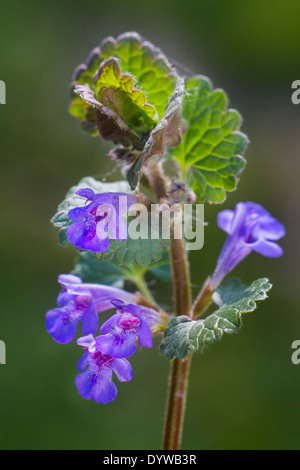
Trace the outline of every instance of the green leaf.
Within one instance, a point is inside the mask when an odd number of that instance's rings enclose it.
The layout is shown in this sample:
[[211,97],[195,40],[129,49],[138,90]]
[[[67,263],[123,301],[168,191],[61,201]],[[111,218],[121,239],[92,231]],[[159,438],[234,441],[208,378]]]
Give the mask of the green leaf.
[[133,239],[129,237],[124,241],[110,240],[110,246],[108,250],[102,253],[96,253],[96,256],[99,260],[104,261],[110,260],[115,262],[121,266],[128,266],[135,264],[138,266],[148,266],[153,263],[158,262],[162,258],[164,250],[168,249],[169,243],[169,239],[151,239],[150,237],[147,239],[137,238],[139,239]]
[[214,300],[220,308],[204,319],[198,320],[192,320],[186,316],[179,316],[172,319],[165,331],[164,336],[160,348],[161,353],[168,359],[178,358],[182,359],[187,356],[189,352],[202,351],[205,346],[221,339],[224,333],[232,334],[240,330],[242,324],[242,314],[255,310],[257,301],[263,300],[267,298],[267,293],[272,287],[267,278],[258,279],[249,286],[243,285],[239,279],[234,278],[228,280],[221,286],[217,290],[212,299]]
[[[99,48],[95,48],[87,59],[86,63],[81,65],[75,70],[71,86],[72,92],[72,101],[69,112],[80,120],[83,128],[93,135],[97,132],[97,124],[94,111],[94,122],[91,116],[95,104],[77,98],[74,92],[81,85],[95,93],[94,99],[101,102],[107,108],[111,110],[116,109],[120,110],[120,103],[124,104],[127,100],[125,124],[128,119],[128,115],[137,111],[133,106],[128,114],[128,97],[131,94],[131,99],[137,106],[142,108],[149,117],[147,131],[148,135],[155,125],[154,118],[157,112],[158,119],[162,119],[165,113],[168,101],[174,91],[177,79],[177,75],[174,68],[160,50],[147,41],[143,40],[140,35],[134,32],[130,32],[121,35],[116,39],[109,37],[103,41]],[[101,78],[99,83],[99,67],[109,58],[109,70],[100,72]],[[119,67],[122,72],[119,80],[116,64],[118,59]],[[108,124],[102,123],[101,129],[107,125],[112,128],[112,120]],[[113,140],[118,143],[123,143],[115,135]],[[139,120],[135,112],[135,123]],[[104,90],[107,86],[111,91]],[[134,84],[136,89],[130,89]],[[144,102],[147,96],[147,103]]]
[[[122,144],[125,146],[132,146],[138,150],[142,150],[144,145],[143,139],[135,130],[131,129],[118,113],[125,116],[128,112],[128,118],[139,117],[139,111],[135,113],[136,107],[132,102],[128,101],[126,93],[122,95],[122,91],[109,88],[104,89],[103,94],[105,92],[104,101],[109,107],[106,106],[96,99],[94,92],[87,84],[76,86],[75,91],[85,103],[86,105],[90,106],[89,113],[93,108],[94,114],[94,122],[101,136],[105,140],[111,140],[117,144]],[[87,126],[87,121],[83,121],[82,124],[86,123]],[[151,131],[147,130],[146,134]]]
[[90,188],[96,193],[115,192],[119,192],[128,193],[128,182],[123,181],[104,183],[97,180],[92,177],[85,177],[76,185],[70,188],[64,199],[59,205],[56,213],[51,220],[52,224],[56,227],[60,229],[59,234],[59,240],[61,244],[65,245],[69,244],[66,234],[67,229],[70,224],[73,223],[68,216],[68,212],[75,207],[81,207],[85,205],[85,199],[82,197],[77,195],[76,193],[79,189]]
[[228,109],[227,97],[224,91],[219,89],[213,90],[211,82],[205,76],[196,76],[186,81],[186,92],[182,105],[182,116],[186,121],[188,129],[183,135],[181,144],[174,148],[168,150],[168,156],[176,159],[179,163],[190,187],[195,191],[199,202],[207,201],[217,203],[223,202],[226,196],[226,191],[231,191],[235,189],[238,181],[238,176],[245,165],[245,160],[242,155],[248,143],[248,139],[246,135],[239,131],[241,123],[241,117],[237,110]]
[[138,206],[135,214],[130,213],[127,219],[128,229],[128,235],[126,240],[122,241],[114,240],[110,239],[110,246],[108,250],[102,253],[96,253],[97,258],[101,260],[111,260],[122,266],[136,265],[139,266],[148,266],[161,260],[164,252],[169,245],[170,239],[161,237],[169,235],[163,233],[158,212],[157,216],[158,220],[154,219],[154,214],[150,214],[145,206]]
[[[132,282],[133,277],[136,269],[138,274],[144,269],[136,265],[132,265],[128,268],[121,268],[116,264],[110,261],[101,261],[95,257],[94,253],[86,251],[79,254],[74,267],[71,273],[80,277],[84,282],[91,283],[95,283],[109,285],[114,285],[123,288],[124,284],[124,280],[130,277]],[[169,261],[166,251],[163,255],[161,260],[153,264],[146,271],[151,273],[160,280],[168,282],[171,280],[171,273]]]
[[98,59],[93,62],[93,71],[97,66],[97,60],[99,66],[102,61],[111,57],[115,57],[120,60],[120,64],[122,71],[133,75],[139,84],[139,88],[145,92],[147,97],[148,103],[151,103],[156,109],[160,119],[163,117],[168,101],[174,90],[176,82],[177,75],[173,67],[165,56],[162,51],[149,42],[145,40],[136,32],[129,32],[121,35],[115,39],[111,37],[106,38],[100,46]]
[[169,258],[168,252],[164,252],[161,260],[158,262],[152,267],[150,267],[149,272],[150,272],[156,277],[160,280],[164,281],[165,282],[170,282],[172,279],[172,275],[170,263]]
[[79,256],[73,269],[70,273],[80,277],[84,282],[91,283],[95,283],[109,285],[116,285],[122,289],[124,283],[123,278],[125,274],[118,266],[110,262],[100,261],[96,258],[92,252],[82,252]]
[[[94,78],[92,86],[86,83],[82,85],[79,84],[74,87],[74,92],[78,94],[83,101],[83,107],[91,106],[95,111],[96,121],[97,127],[102,137],[107,140],[112,140],[116,143],[127,143],[126,139],[131,138],[131,142],[135,148],[143,148],[142,144],[147,138],[152,129],[156,126],[158,119],[155,107],[147,103],[146,94],[141,90],[135,87],[135,79],[129,74],[122,74],[118,60],[112,56],[111,58],[102,62]],[[86,115],[82,112],[80,115],[76,107],[75,112],[76,116],[84,120]],[[71,109],[74,111],[74,102]]]

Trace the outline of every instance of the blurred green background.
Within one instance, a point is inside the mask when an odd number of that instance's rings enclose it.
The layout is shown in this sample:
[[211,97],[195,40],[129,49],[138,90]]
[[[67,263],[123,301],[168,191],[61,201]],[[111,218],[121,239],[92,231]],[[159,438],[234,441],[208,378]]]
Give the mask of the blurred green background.
[[[118,397],[112,404],[104,406],[85,400],[78,395],[74,382],[77,360],[82,356],[76,345],[57,345],[44,329],[44,313],[54,306],[59,287],[56,281],[58,274],[73,269],[74,249],[59,247],[56,233],[49,220],[68,189],[84,176],[104,174],[114,169],[106,155],[109,146],[80,132],[77,121],[68,114],[69,82],[73,70],[105,36],[135,30],[160,47],[170,57],[197,73],[208,75],[216,87],[224,87],[230,99],[230,106],[238,108],[244,117],[243,130],[252,141],[246,153],[248,164],[242,176],[237,190],[229,195],[223,208],[233,208],[237,201],[253,200],[263,205],[287,227],[287,234],[282,243],[285,255],[277,261],[252,254],[233,272],[246,283],[263,276],[269,277],[274,286],[269,299],[245,319],[242,331],[237,336],[228,336],[205,353],[193,359],[182,449],[300,449],[300,367],[291,363],[291,343],[300,337],[299,240],[300,108],[291,103],[291,83],[300,77],[299,63],[300,35],[299,21],[300,1],[234,0],[220,1],[210,0],[94,1],[80,2],[76,0],[54,1],[13,0],[1,3],[0,28],[0,77],[7,85],[7,104],[0,106],[0,148],[2,171],[1,288],[0,339],[5,341],[7,349],[7,365],[0,365],[0,449],[160,449],[169,364],[158,352],[158,344],[151,350],[146,349],[132,357],[134,377],[130,383],[118,384]],[[225,236],[216,226],[217,206],[207,206],[205,212],[207,222],[204,250],[191,253],[194,293],[213,268]],[[160,283],[152,285],[153,293],[170,310],[171,285]]]

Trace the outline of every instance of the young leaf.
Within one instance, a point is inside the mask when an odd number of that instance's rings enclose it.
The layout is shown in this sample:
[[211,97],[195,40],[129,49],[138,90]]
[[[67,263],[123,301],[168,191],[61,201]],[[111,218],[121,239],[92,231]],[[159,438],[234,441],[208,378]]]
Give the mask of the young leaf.
[[[134,134],[136,138],[131,142],[136,148],[143,147],[136,139],[143,142],[145,138],[158,122],[158,118],[155,107],[147,103],[146,95],[142,90],[135,88],[135,79],[129,74],[122,74],[118,60],[112,56],[110,59],[103,61],[94,77],[92,87],[88,84],[78,85],[74,87],[74,92],[78,94],[87,105],[95,109],[97,123],[99,132],[104,139],[109,140],[114,140],[115,143],[124,143],[124,139],[121,130],[127,126]],[[116,133],[116,123],[109,124],[112,118],[117,122],[120,128],[119,133]],[[115,136],[110,135],[112,131],[108,132],[107,127],[114,130]]]
[[[75,88],[79,85],[86,85],[93,91],[99,91],[97,83],[95,86],[95,74],[106,59],[114,60],[118,59],[120,68],[125,75],[120,86],[120,83],[114,79],[113,73],[105,74],[106,81],[105,86],[111,87],[115,90],[123,89],[132,85],[134,80],[137,85],[134,93],[136,102],[140,102],[144,100],[146,95],[148,104],[146,107],[151,118],[157,113],[159,120],[163,117],[169,100],[175,88],[177,77],[175,69],[168,61],[161,51],[149,42],[142,39],[138,33],[134,32],[130,32],[121,35],[116,39],[109,37],[104,40],[101,45],[93,50],[85,63],[77,67],[73,75],[73,81],[71,85],[72,93],[72,102],[70,108],[70,113],[81,120],[82,123],[86,121],[91,122],[91,116],[87,119],[86,112],[90,113],[94,109],[92,104],[81,102],[74,94]],[[96,119],[94,119],[94,126],[87,126],[88,131],[95,134],[96,124]]]
[[239,131],[241,123],[241,117],[237,110],[227,109],[227,98],[225,92],[219,89],[213,90],[211,83],[205,76],[195,76],[186,81],[186,92],[182,105],[182,116],[186,121],[188,129],[183,135],[181,143],[168,151],[168,156],[176,159],[179,163],[190,187],[195,191],[199,202],[209,201],[215,203],[222,203],[226,196],[226,191],[231,191],[236,188],[238,175],[245,165],[245,161],[242,155],[248,143],[248,137]]
[[135,32],[129,32],[121,35],[116,39],[110,37],[103,41],[101,46],[103,58],[108,58],[112,56],[116,57],[120,60],[122,70],[133,75],[139,84],[141,89],[145,91],[148,100],[156,109],[160,119],[163,117],[168,101],[174,90],[177,76],[176,72],[161,50],[156,47],[148,41],[143,40],[141,36]]
[[267,293],[272,287],[267,278],[258,279],[249,286],[243,285],[239,279],[234,278],[228,280],[221,286],[217,290],[213,297],[213,299],[220,308],[204,319],[196,320],[192,320],[186,316],[179,316],[172,319],[165,331],[163,340],[160,346],[161,353],[168,359],[178,358],[182,359],[187,356],[189,352],[202,351],[205,346],[221,339],[224,333],[230,334],[239,331],[242,325],[242,314],[255,310],[257,301],[263,300],[267,298]]
[[[149,42],[143,40],[136,32],[122,34],[116,39],[110,37],[104,40],[99,48],[95,48],[90,55],[85,64],[81,64],[74,72],[72,85],[72,100],[69,112],[80,120],[82,129],[94,136],[99,132],[102,138],[139,152],[128,172],[128,180],[132,189],[137,186],[140,171],[151,157],[162,158],[167,147],[171,147],[179,144],[184,127],[181,117],[181,103],[184,90],[184,80],[178,76],[174,66],[170,64],[161,51]],[[124,158],[129,152],[123,151]]]

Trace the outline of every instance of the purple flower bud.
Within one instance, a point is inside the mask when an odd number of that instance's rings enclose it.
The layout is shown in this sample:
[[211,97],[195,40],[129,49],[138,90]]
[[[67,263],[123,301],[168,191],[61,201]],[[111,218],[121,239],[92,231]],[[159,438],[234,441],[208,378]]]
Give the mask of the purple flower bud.
[[75,377],[75,381],[78,391],[85,399],[93,399],[95,402],[105,404],[114,400],[117,394],[117,387],[112,381],[112,375],[114,371],[120,381],[130,381],[132,378],[132,368],[129,362],[125,359],[115,358],[107,354],[103,353],[98,342],[98,337],[94,339],[93,335],[89,335],[80,339],[76,342],[86,349],[84,356],[80,360],[77,365],[78,369],[83,372]]
[[98,313],[110,309],[112,299],[117,298],[121,299],[127,302],[136,302],[136,295],[127,292],[121,289],[109,286],[95,284],[83,283],[79,277],[69,274],[63,274],[58,277],[58,281],[61,285],[63,289],[57,298],[57,303],[58,307],[48,311],[46,315],[46,329],[58,343],[66,344],[74,339],[78,325],[81,320],[82,326],[82,335],[93,334],[97,331],[98,325]]
[[216,268],[210,282],[210,288],[214,291],[227,274],[253,250],[267,257],[277,257],[281,256],[283,252],[281,247],[273,241],[279,239],[285,235],[285,228],[260,205],[252,202],[240,202],[236,206],[234,211],[230,210],[226,210],[219,212],[217,221],[218,226],[228,234],[227,239],[219,256]]
[[136,196],[123,193],[111,193],[95,194],[93,190],[86,188],[84,189],[79,189],[76,194],[87,199],[87,202],[91,201],[88,205],[75,208],[69,211],[68,216],[74,223],[69,226],[67,230],[67,236],[71,244],[82,250],[89,250],[95,252],[105,252],[109,247],[108,231],[110,231],[110,238],[117,240],[127,240],[127,227],[126,223],[122,217],[128,210],[129,206],[137,201]]
[[127,305],[123,302],[119,300],[113,300],[112,304],[118,307],[117,313],[104,323],[100,329],[102,335],[97,338],[98,345],[102,352],[117,358],[121,358],[128,357],[135,353],[136,349],[135,341],[138,339],[139,345],[148,348],[152,347],[152,334],[148,321],[152,316],[154,311],[157,317],[157,312],[149,308],[131,304]]

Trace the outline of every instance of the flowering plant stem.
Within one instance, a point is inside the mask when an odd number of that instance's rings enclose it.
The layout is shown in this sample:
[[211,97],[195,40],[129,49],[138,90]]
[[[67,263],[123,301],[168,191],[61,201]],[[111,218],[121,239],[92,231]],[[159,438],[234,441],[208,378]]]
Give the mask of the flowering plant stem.
[[195,319],[203,314],[212,302],[212,296],[214,292],[210,285],[210,277],[208,277],[203,286],[196,300],[193,305],[192,309],[191,314],[192,319]]
[[[191,354],[184,360],[174,359],[171,364],[169,379],[169,385],[165,417],[162,446],[163,450],[176,450],[180,447],[184,418],[189,372],[192,354]],[[171,229],[170,252],[170,259],[172,270],[172,278],[175,316],[184,315],[190,316],[191,304],[191,287],[189,266],[184,239],[175,239],[173,229]],[[166,184],[162,169],[157,163],[148,169],[149,170],[147,175],[150,183],[154,190],[159,200],[166,196]]]
[[[184,417],[189,370],[192,355],[190,354],[187,359],[183,360],[175,359],[172,361],[169,380],[169,386],[166,411],[162,450],[177,450],[180,446]],[[172,235],[171,239],[170,256],[172,270],[173,290],[175,315],[189,315],[191,306],[191,300],[190,277],[188,261],[183,239],[175,239]]]
[[126,280],[130,281],[134,284],[135,284],[138,289],[145,299],[147,301],[153,305],[157,304],[156,303],[147,285],[144,278],[144,273],[142,270],[141,272],[137,272],[131,275],[127,274],[125,278]]

